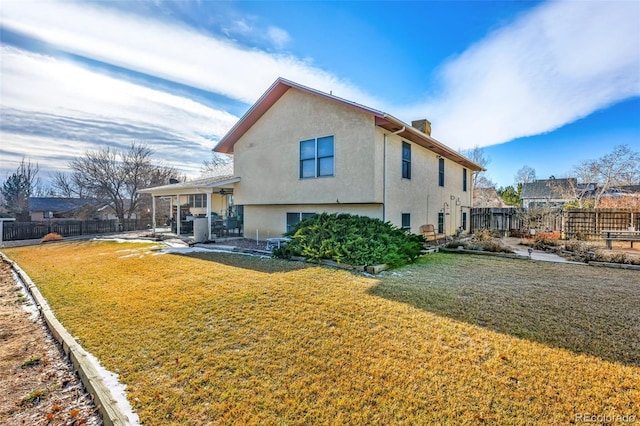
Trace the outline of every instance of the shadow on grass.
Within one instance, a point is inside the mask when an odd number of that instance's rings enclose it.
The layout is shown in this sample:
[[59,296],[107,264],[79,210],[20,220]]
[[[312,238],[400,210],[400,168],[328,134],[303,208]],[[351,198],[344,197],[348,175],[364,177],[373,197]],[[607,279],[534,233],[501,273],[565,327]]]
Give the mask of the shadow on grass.
[[385,273],[380,278],[380,282],[368,292],[373,295],[408,304],[432,313],[521,338],[629,365],[640,366],[640,273],[634,271],[488,257],[453,254],[436,254],[423,259],[420,263]]
[[215,252],[210,252],[174,253],[171,255],[185,256],[226,265],[238,268],[246,269],[268,274],[275,273],[283,273],[318,266],[301,262],[289,261],[265,257],[244,255],[243,254]]

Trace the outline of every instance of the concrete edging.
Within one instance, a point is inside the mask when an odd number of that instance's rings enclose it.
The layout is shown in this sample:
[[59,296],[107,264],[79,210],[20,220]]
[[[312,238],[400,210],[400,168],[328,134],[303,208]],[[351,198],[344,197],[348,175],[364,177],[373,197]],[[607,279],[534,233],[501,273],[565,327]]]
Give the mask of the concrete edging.
[[37,287],[26,273],[13,261],[7,257],[4,253],[0,252],[2,259],[8,263],[24,283],[27,289],[35,301],[40,312],[49,330],[62,347],[76,369],[85,388],[94,401],[104,424],[108,426],[126,426],[131,424],[128,417],[123,413],[109,388],[89,358],[89,354],[83,349],[58,320]]
[[640,265],[624,264],[618,263],[604,262],[600,262],[590,261],[587,263],[591,266],[598,267],[604,267],[620,269],[635,270],[636,270],[640,271]]

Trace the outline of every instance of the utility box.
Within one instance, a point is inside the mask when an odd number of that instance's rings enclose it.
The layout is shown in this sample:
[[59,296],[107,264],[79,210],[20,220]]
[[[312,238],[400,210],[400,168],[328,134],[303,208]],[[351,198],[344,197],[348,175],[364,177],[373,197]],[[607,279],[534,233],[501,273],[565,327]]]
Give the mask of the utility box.
[[197,217],[193,219],[193,223],[194,241],[197,243],[206,242],[209,238],[208,221],[206,217],[204,218]]

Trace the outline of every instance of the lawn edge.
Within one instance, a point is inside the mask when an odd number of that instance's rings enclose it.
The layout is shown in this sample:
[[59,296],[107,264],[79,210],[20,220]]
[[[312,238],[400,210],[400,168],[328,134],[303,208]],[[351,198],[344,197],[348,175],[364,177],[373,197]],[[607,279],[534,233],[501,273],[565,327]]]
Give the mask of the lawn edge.
[[47,327],[56,340],[60,343],[65,353],[70,359],[88,393],[94,401],[105,426],[125,426],[133,424],[121,408],[103,378],[89,358],[90,354],[82,348],[55,316],[48,303],[30,277],[21,269],[17,263],[7,257],[4,253],[0,251],[0,257],[7,262],[24,283],[26,289],[31,295],[35,301],[39,311],[44,320]]

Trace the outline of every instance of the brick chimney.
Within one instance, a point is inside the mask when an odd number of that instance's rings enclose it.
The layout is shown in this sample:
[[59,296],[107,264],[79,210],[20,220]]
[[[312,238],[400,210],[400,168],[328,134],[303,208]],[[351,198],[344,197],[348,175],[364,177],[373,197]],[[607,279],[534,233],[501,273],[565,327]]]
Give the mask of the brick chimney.
[[412,121],[411,125],[415,128],[430,136],[431,134],[431,123],[426,119],[422,119],[420,120],[416,120]]

